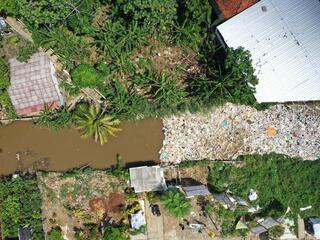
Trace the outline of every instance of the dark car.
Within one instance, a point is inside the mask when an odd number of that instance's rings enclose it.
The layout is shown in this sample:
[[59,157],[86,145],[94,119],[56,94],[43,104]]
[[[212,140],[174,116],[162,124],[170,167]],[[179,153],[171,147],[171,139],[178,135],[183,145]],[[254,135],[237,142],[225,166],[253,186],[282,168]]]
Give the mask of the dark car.
[[159,205],[155,204],[150,204],[152,214],[155,216],[161,216],[161,214],[160,210]]

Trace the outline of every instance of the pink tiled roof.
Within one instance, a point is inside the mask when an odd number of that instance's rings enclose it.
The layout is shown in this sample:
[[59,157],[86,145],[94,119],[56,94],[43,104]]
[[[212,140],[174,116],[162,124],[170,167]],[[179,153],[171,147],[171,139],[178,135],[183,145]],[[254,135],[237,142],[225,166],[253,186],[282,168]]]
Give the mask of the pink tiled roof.
[[27,63],[22,63],[14,59],[9,59],[10,67],[10,71],[11,85],[8,91],[12,102],[17,111],[18,115],[27,115],[41,111],[46,103],[49,106],[56,107],[60,106],[60,100],[58,92],[51,75],[52,67],[49,59],[45,53],[35,53]]

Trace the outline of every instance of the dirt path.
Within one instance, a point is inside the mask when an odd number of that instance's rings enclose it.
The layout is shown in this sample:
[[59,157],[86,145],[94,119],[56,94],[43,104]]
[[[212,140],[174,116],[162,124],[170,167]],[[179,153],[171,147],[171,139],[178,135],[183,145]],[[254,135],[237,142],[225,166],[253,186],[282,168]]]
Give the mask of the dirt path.
[[163,220],[163,213],[162,215],[158,217],[153,215],[149,206],[149,203],[146,199],[145,202],[145,209],[147,225],[147,230],[148,240],[166,240],[164,239]]

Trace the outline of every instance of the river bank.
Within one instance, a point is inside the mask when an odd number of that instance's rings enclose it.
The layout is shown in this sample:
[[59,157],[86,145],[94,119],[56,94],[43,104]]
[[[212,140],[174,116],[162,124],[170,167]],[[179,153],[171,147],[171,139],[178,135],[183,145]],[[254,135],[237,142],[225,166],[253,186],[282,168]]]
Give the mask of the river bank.
[[110,136],[107,143],[102,146],[91,139],[82,139],[76,129],[72,128],[56,131],[36,126],[30,122],[16,122],[0,128],[0,174],[10,174],[17,170],[34,169],[40,169],[50,171],[60,171],[85,165],[89,165],[94,168],[106,168],[115,164],[117,154],[121,154],[124,164],[132,164],[138,162],[159,161],[159,151],[162,145],[163,137],[161,120],[155,120],[148,119],[135,122],[123,122],[120,127],[123,130],[114,137]]

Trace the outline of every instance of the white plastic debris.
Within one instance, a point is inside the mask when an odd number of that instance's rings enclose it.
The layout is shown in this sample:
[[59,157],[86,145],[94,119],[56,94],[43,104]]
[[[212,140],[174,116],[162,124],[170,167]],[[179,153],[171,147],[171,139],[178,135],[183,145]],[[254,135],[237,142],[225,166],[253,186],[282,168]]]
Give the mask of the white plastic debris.
[[13,174],[12,177],[12,179],[15,179],[19,177],[19,174]]
[[301,208],[300,207],[300,211],[304,211],[312,208],[312,206],[310,204],[309,206]]
[[258,205],[255,206],[248,209],[249,214],[250,213],[255,213],[261,210],[262,208]]
[[250,201],[254,201],[257,200],[258,196],[257,192],[255,190],[251,189],[250,189],[248,198],[249,198]]

